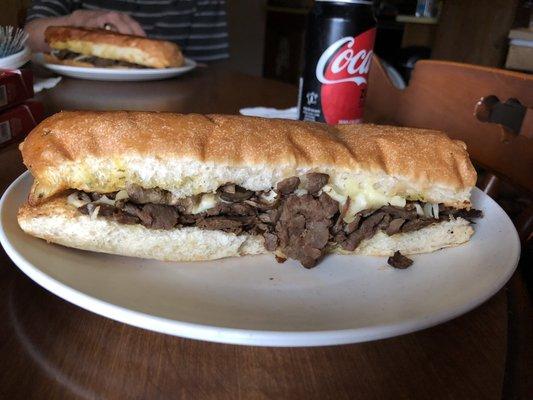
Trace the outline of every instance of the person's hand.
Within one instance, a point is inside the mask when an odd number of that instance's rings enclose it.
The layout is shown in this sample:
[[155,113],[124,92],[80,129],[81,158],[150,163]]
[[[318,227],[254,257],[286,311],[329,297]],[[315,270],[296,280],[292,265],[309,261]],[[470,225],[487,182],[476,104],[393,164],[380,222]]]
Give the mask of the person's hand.
[[73,26],[93,28],[104,28],[107,24],[114,30],[120,33],[141,36],[146,36],[146,34],[139,23],[125,13],[109,11],[76,10],[69,17],[69,23]]

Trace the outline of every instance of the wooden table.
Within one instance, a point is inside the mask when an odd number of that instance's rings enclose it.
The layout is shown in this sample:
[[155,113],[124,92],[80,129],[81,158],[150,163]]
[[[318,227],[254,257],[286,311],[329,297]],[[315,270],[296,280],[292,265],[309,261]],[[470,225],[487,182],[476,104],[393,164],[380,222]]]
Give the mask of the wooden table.
[[[262,348],[217,344],[177,338],[139,329],[101,317],[71,304],[42,289],[20,272],[2,251],[0,277],[0,399],[7,399],[353,399],[497,399],[503,396],[507,349],[507,298],[505,288],[479,308],[450,322],[417,333],[371,343],[315,348]],[[56,88],[38,95],[48,114],[64,109],[122,109],[237,113],[240,107],[257,105],[287,107],[296,103],[296,87],[213,68],[202,68],[178,79],[157,82],[135,83],[96,82],[64,79]],[[0,151],[0,184],[3,190],[23,169],[16,145]]]

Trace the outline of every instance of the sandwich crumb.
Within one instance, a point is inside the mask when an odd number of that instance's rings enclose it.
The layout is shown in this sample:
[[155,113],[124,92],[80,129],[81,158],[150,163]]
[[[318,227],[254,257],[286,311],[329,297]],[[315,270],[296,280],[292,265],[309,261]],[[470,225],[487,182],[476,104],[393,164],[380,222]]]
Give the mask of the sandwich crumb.
[[402,255],[400,251],[396,251],[393,256],[388,258],[388,264],[393,267],[397,269],[405,269],[409,267],[413,264],[413,260],[412,260],[407,257],[403,255]]

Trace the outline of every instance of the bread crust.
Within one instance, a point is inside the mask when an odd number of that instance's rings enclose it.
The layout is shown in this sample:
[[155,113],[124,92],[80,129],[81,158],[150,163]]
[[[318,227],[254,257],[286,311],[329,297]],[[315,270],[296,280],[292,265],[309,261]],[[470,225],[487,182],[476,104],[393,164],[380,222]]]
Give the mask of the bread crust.
[[[169,261],[198,261],[257,254],[267,253],[262,236],[237,235],[220,231],[202,230],[194,227],[169,230],[151,230],[139,225],[125,225],[102,218],[92,219],[78,211],[66,202],[66,196],[60,196],[38,206],[24,205],[19,209],[18,222],[22,229],[27,233],[54,243],[84,250]],[[330,252],[345,254],[355,254],[377,256],[388,256],[399,250],[404,254],[414,254],[430,252],[447,247],[456,246],[468,241],[473,233],[472,227],[463,219],[459,219],[435,224],[417,231],[389,236],[379,231],[373,238],[364,240],[353,253],[334,248]]]
[[183,65],[184,58],[177,44],[167,41],[150,39],[142,37],[122,34],[107,30],[60,26],[50,26],[45,31],[45,40],[53,49],[73,51],[77,53],[120,61],[124,61],[149,67],[156,68],[178,67]]
[[[194,181],[198,184],[187,192],[174,192],[182,196],[213,190],[230,179],[253,190],[261,190],[286,177],[312,170],[327,173],[334,179],[344,176],[369,176],[389,180],[399,194],[407,184],[410,190],[426,196],[428,201],[459,205],[469,201],[469,193],[476,180],[476,173],[471,163],[464,143],[449,138],[443,133],[432,130],[372,125],[347,125],[331,126],[317,123],[225,115],[210,115],[115,111],[108,112],[86,111],[68,111],[53,115],[38,125],[20,146],[24,163],[35,178],[30,199],[31,204],[36,204],[59,192],[71,188],[89,191],[114,191],[123,189],[126,183],[137,183],[147,187],[157,186],[174,191]],[[252,185],[256,176],[262,177],[261,184]]]

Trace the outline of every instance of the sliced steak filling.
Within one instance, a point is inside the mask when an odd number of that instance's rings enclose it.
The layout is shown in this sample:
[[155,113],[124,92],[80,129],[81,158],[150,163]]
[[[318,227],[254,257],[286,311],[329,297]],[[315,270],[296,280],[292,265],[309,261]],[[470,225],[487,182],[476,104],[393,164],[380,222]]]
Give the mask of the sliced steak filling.
[[389,257],[387,263],[391,266],[398,269],[405,269],[409,267],[413,264],[413,260],[412,260],[407,257],[403,255],[402,255],[400,251],[396,251],[393,256]]
[[324,193],[318,197],[307,194],[302,196],[290,195],[280,205],[281,214],[275,226],[275,234],[279,240],[278,247],[286,256],[300,261],[304,267],[309,268],[315,266],[319,259],[325,254],[330,235],[329,229],[335,221],[333,217],[339,211],[338,203]]
[[[339,247],[347,251],[354,251],[364,240],[372,238],[377,232],[382,231],[389,236],[418,230],[433,224],[459,217],[469,220],[483,216],[480,210],[456,209],[439,205],[439,219],[418,214],[416,210],[425,208],[423,203],[408,202],[405,207],[385,206],[375,209],[369,209],[358,212],[348,223],[344,220],[349,207],[349,201],[340,209],[339,203],[321,190],[329,181],[329,175],[318,173],[309,173],[301,178],[292,177],[279,182],[273,191],[251,191],[231,183],[220,186],[216,192],[217,201],[214,206],[196,214],[191,212],[201,199],[201,195],[178,199],[171,192],[157,188],[146,189],[136,185],[129,185],[126,190],[128,196],[124,200],[124,194],[110,193],[104,194],[77,192],[74,198],[85,205],[77,206],[81,213],[105,218],[124,224],[141,224],[149,229],[173,229],[179,227],[194,227],[210,230],[218,230],[238,235],[244,233],[263,236],[266,250],[275,252],[279,259],[294,258],[307,268],[314,267],[331,247]],[[389,259],[389,263],[397,268],[407,264],[407,259],[398,253]]]
[[55,57],[61,60],[77,60],[81,62],[86,62],[91,64],[97,67],[118,67],[135,68],[139,68],[144,69],[149,67],[147,67],[139,64],[131,63],[125,61],[121,61],[102,58],[94,56],[89,56],[78,53],[73,52],[66,50],[53,50],[52,53]]

